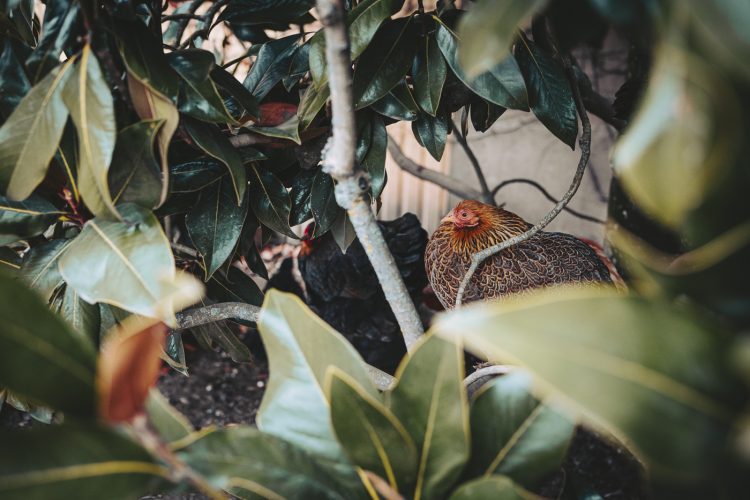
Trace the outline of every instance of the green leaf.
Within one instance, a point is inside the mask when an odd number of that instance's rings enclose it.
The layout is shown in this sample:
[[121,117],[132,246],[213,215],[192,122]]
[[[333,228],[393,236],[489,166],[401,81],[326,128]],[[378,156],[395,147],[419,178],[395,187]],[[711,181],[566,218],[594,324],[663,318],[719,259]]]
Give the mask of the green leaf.
[[416,119],[419,112],[419,108],[414,99],[405,81],[402,81],[382,98],[372,105],[372,109],[385,116],[397,120],[412,121]]
[[248,130],[269,137],[289,140],[299,145],[301,144],[301,139],[299,134],[300,122],[298,116],[293,116],[292,118],[277,126],[273,127],[263,127],[255,126],[247,127]]
[[533,42],[522,37],[516,51],[515,56],[521,70],[524,75],[528,91],[531,109],[537,117],[552,133],[574,150],[578,127],[578,117],[572,91],[563,69],[554,59]]
[[136,314],[163,319],[168,322],[173,323],[173,311],[159,307],[159,303],[170,296],[174,288],[175,266],[169,243],[157,219],[151,212],[133,204],[120,205],[120,211],[126,222],[118,222],[96,218],[87,222],[82,231],[73,241],[59,262],[60,271],[66,283],[75,289],[83,300],[91,303],[100,302],[116,306]]
[[532,14],[539,10],[546,4],[546,0],[505,0],[501,2],[490,0],[480,0],[459,20],[458,32],[461,42],[459,51],[460,63],[470,78],[490,69],[510,55],[509,49],[513,39],[517,36],[519,24],[530,18]]
[[109,184],[113,194],[113,200],[115,204],[130,202],[135,203],[145,208],[153,208],[159,205],[163,189],[160,168],[154,155],[154,143],[164,123],[161,119],[139,122],[124,128],[118,134],[112,162],[108,173]]
[[402,424],[394,414],[376,398],[373,397],[354,380],[339,369],[333,367],[328,370],[325,389],[327,398],[330,402],[331,424],[341,445],[354,464],[365,470],[371,471],[387,481],[389,485],[394,491],[406,494],[412,490],[417,468],[417,450],[413,441]]
[[17,57],[12,43],[5,43],[0,58],[0,88],[4,89],[0,96],[0,114],[3,119],[7,119],[23,98],[30,91],[31,85],[22,66]]
[[335,199],[334,192],[334,182],[331,176],[323,171],[321,167],[316,174],[312,182],[310,201],[310,206],[315,223],[314,237],[320,236],[329,230],[336,220],[339,214],[343,210],[338,205]]
[[532,395],[532,378],[528,373],[517,370],[509,374],[499,377],[480,389],[471,406],[471,459],[467,469],[477,476],[504,475],[528,487],[557,471],[561,465],[574,431],[575,422],[545,401],[541,401]]
[[489,70],[473,78],[469,78],[456,60],[457,42],[455,35],[443,24],[439,21],[436,36],[439,47],[446,61],[455,75],[469,88],[479,96],[495,104],[509,109],[528,110],[528,98],[523,76],[514,58],[509,55],[503,59]]
[[426,337],[399,367],[395,376],[399,384],[387,395],[388,407],[404,426],[416,445],[420,457],[414,498],[442,498],[458,478],[469,457],[469,417],[465,389],[462,381],[464,372],[462,351],[458,345],[431,335]]
[[20,102],[0,129],[0,184],[9,198],[19,200],[27,198],[45,177],[50,162],[55,153],[68,117],[68,111],[62,98],[62,90],[69,78],[74,59],[72,59],[50,73],[30,90]]
[[388,137],[383,119],[375,114],[371,114],[370,120],[371,128],[370,126],[371,133],[369,149],[361,161],[361,166],[370,175],[370,187],[373,198],[380,196],[385,186],[386,180],[386,171],[385,166],[387,145]]
[[38,235],[42,233],[63,214],[45,199],[39,196],[33,195],[23,201],[13,201],[0,195],[0,244],[8,244],[26,238]]
[[494,123],[507,109],[485,100],[477,96],[476,98],[472,99],[470,113],[472,124],[475,130],[479,132],[486,132]]
[[225,123],[237,123],[226,108],[222,99],[209,75],[215,65],[215,60],[213,54],[207,51],[199,49],[189,49],[169,53],[167,59],[170,65],[182,77],[181,93],[179,101],[179,110],[197,119],[210,122]]
[[281,181],[271,172],[265,169],[261,169],[255,162],[250,165],[250,178],[249,187],[250,205],[255,215],[262,224],[280,233],[296,239],[297,237],[291,230],[289,226],[289,218],[291,207],[291,201],[288,192]]
[[463,338],[470,351],[497,359],[519,359],[546,383],[565,395],[586,411],[587,415],[628,439],[655,468],[654,472],[677,471],[683,476],[698,478],[707,473],[723,448],[732,406],[736,405],[736,382],[729,374],[720,330],[703,319],[661,303],[595,289],[549,290],[525,301],[508,305],[494,303],[451,313],[437,323],[436,332],[440,335]]
[[252,362],[253,357],[249,349],[232,331],[228,326],[226,321],[220,321],[191,328],[191,332],[199,339],[206,341],[211,347],[215,341],[230,357],[235,363]]
[[297,112],[300,129],[304,130],[308,128],[325,104],[330,96],[330,90],[327,84],[318,89],[313,86],[309,86],[302,97]]
[[257,418],[258,427],[265,432],[278,436],[329,459],[340,461],[343,457],[342,450],[331,429],[329,419],[330,409],[323,390],[326,372],[329,366],[336,366],[356,380],[372,397],[380,397],[371,383],[363,360],[346,339],[313,313],[294,295],[271,290],[266,295],[258,326],[268,356],[270,377]]
[[22,281],[26,283],[28,287],[38,292],[45,301],[49,301],[55,290],[63,283],[63,279],[59,271],[58,266],[60,259],[68,249],[73,240],[65,239],[54,239],[33,247],[24,258],[19,275]]
[[432,116],[436,115],[447,73],[447,65],[441,53],[435,36],[428,36],[417,52],[412,67],[412,74],[414,86],[414,93],[421,109]]
[[226,272],[219,272],[213,275],[207,282],[208,296],[218,302],[240,302],[260,306],[263,301],[263,293],[253,279],[240,270],[231,265]]
[[222,68],[217,66],[211,70],[210,76],[214,83],[224,90],[238,103],[243,107],[246,113],[252,117],[256,118],[260,115],[260,111],[258,101],[255,96],[236,79],[233,75]]
[[524,500],[530,498],[536,498],[515,485],[510,478],[502,476],[493,476],[491,477],[477,479],[463,484],[454,491],[448,500]]
[[184,415],[183,415],[170,404],[166,397],[161,394],[158,389],[152,388],[145,403],[145,408],[150,424],[154,426],[160,437],[168,443],[172,443],[182,439],[190,435],[193,431],[193,427]]
[[80,17],[80,7],[78,3],[71,0],[60,0],[52,3],[44,10],[44,19],[42,23],[42,35],[37,46],[27,59],[26,63],[33,82],[37,82],[60,62],[60,54],[75,41],[76,31],[79,27]]
[[245,168],[239,154],[229,141],[215,126],[197,121],[186,117],[183,122],[187,131],[197,145],[207,154],[223,163],[227,168],[233,184],[238,207],[242,202],[246,188],[247,178]]
[[342,209],[331,227],[331,235],[333,236],[334,240],[344,254],[347,250],[357,237],[353,226],[346,211]]
[[101,319],[100,318],[100,309],[98,305],[89,303],[83,300],[72,287],[66,286],[58,312],[68,323],[76,333],[83,337],[94,345],[98,344]]
[[[66,323],[51,311],[37,295],[11,278],[0,275],[0,319],[2,323],[0,330],[0,385],[37,403],[44,404],[76,416],[89,417],[95,413],[95,394],[94,379],[96,367],[95,351],[92,344],[83,340],[81,335],[74,333]],[[0,454],[6,453],[11,447],[3,438]],[[0,468],[0,493],[3,485],[2,474],[9,470],[7,465]]]
[[0,247],[0,272],[7,276],[16,277],[19,275],[22,263],[22,258],[17,252],[7,247]]
[[238,242],[247,210],[247,196],[243,197],[243,202],[239,207],[235,202],[233,185],[229,175],[225,175],[202,190],[197,203],[190,209],[185,218],[185,224],[190,237],[201,256],[204,266],[206,281],[227,261],[232,254]]
[[402,80],[411,67],[416,51],[418,39],[418,30],[410,17],[387,22],[379,29],[368,48],[364,51],[357,65],[353,77],[352,90],[356,110],[360,109],[375,102],[383,97]]
[[95,56],[92,55],[90,45],[85,45],[75,67],[75,71],[68,80],[62,92],[63,99],[70,113],[77,130],[79,148],[77,188],[88,209],[97,216],[116,218],[120,218],[110,194],[108,183],[108,172],[116,140],[116,128],[113,99]]
[[422,113],[416,121],[412,122],[412,130],[419,143],[426,148],[433,158],[439,161],[442,157],[447,139],[448,127],[448,118],[443,114],[439,114],[435,117]]
[[[381,24],[399,9],[401,2],[390,0],[365,0],[360,2],[349,12],[347,17],[349,34],[351,60],[356,60],[364,51],[370,43]],[[310,40],[309,65],[315,88],[321,90],[322,86],[327,83],[328,79],[326,72],[327,64],[325,58],[325,40],[323,31],[319,31]]]
[[262,45],[254,62],[243,84],[258,100],[262,100],[287,74],[293,56],[297,48],[300,35],[291,35],[280,39],[270,41]]
[[179,458],[208,479],[210,483],[244,499],[269,498],[306,498],[339,500],[368,498],[354,468],[347,464],[338,464],[325,460],[303,448],[253,428],[245,426],[236,426],[210,432],[202,436],[178,452]]
[[303,170],[291,180],[291,185],[290,196],[292,204],[292,208],[290,214],[290,225],[293,226],[301,224],[312,217],[312,213],[310,207],[310,202],[312,186],[312,182],[316,173],[313,169],[308,170]]
[[213,183],[226,174],[226,167],[212,158],[201,158],[196,160],[170,166],[171,193],[191,193],[199,191]]
[[140,446],[116,431],[90,424],[84,428],[71,426],[38,427],[25,432],[3,432],[1,438],[3,446],[0,450],[0,497],[9,500],[28,500],[32,499],[61,500],[72,498],[93,498],[105,491],[108,499],[128,499],[137,498],[147,493],[170,477],[167,468],[159,464]]

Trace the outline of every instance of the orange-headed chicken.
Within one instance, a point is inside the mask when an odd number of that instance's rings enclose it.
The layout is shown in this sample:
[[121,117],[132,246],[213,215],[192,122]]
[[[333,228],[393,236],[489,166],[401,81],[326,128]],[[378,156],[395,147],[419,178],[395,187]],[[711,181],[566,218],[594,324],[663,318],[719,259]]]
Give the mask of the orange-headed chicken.
[[[477,268],[464,293],[463,302],[491,299],[550,285],[575,282],[612,282],[615,272],[590,245],[568,234],[542,231],[526,241],[510,247],[488,258]],[[437,297],[447,309],[454,307],[459,286],[471,263],[472,255],[477,252],[527,231],[532,226],[512,212],[476,201],[468,200],[460,203],[445,217],[428,242],[425,254],[425,265],[428,279]]]

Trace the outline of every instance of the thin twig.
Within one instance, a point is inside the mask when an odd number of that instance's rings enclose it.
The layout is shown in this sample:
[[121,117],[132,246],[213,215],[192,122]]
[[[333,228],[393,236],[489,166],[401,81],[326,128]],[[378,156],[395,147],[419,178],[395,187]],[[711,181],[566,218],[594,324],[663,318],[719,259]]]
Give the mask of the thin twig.
[[547,215],[538,223],[522,234],[487,248],[473,255],[470,266],[461,282],[456,298],[455,308],[460,306],[467,286],[479,265],[486,259],[512,246],[527,240],[534,236],[551,222],[568,204],[580,186],[590,155],[591,131],[591,125],[579,91],[577,80],[569,57],[565,57],[564,61],[570,84],[573,91],[576,107],[582,123],[582,133],[579,141],[581,155],[576,172],[569,188],[563,197]]
[[192,42],[199,37],[207,38],[215,25],[213,22],[214,17],[222,7],[228,3],[228,0],[216,0],[206,12],[202,15],[200,20],[201,26],[199,29],[196,25],[196,30],[181,44],[179,44],[180,48],[187,48],[190,44]]
[[461,132],[452,119],[449,120],[449,124],[455,135],[457,140],[466,154],[475,171],[477,177],[481,187],[482,199],[487,204],[495,205],[494,199],[481,167],[477,158],[470,147],[465,136]]
[[[219,321],[231,319],[248,321],[257,323],[260,316],[261,309],[259,307],[249,304],[237,302],[227,302],[203,306],[183,311],[176,314],[177,326],[176,331],[184,330],[198,326],[213,323]],[[366,367],[371,379],[380,390],[386,390],[393,384],[394,378],[388,374],[368,364]]]
[[463,199],[479,199],[483,196],[481,192],[462,182],[462,181],[423,166],[406,157],[393,138],[389,136],[388,141],[388,150],[396,164],[403,170],[416,177],[436,185]]
[[[534,187],[539,191],[550,201],[554,203],[559,203],[559,201],[554,197],[540,184],[530,179],[524,178],[516,178],[512,179],[506,180],[497,185],[492,191],[493,199],[499,190],[508,185],[518,183],[528,184]],[[593,216],[587,215],[567,206],[565,206],[563,210],[578,218],[600,224],[605,224],[606,222]]]
[[[186,28],[189,23],[190,19],[186,18],[179,21],[175,35],[175,45],[179,46],[183,35]],[[204,0],[194,0],[187,9],[189,14],[195,14],[198,8],[203,4]]]
[[202,19],[201,15],[189,13],[180,13],[178,14],[174,14],[162,16],[161,20],[163,22],[175,20],[185,20],[185,19],[189,20],[193,19],[198,20]]
[[342,0],[317,0],[317,10],[324,30],[332,114],[332,136],[326,146],[323,164],[326,172],[333,176],[336,181],[335,195],[337,203],[347,211],[355,231],[375,270],[386,298],[400,326],[407,350],[411,350],[423,332],[422,322],[377,223],[370,205],[369,176],[355,164],[356,127],[353,105],[350,48]]

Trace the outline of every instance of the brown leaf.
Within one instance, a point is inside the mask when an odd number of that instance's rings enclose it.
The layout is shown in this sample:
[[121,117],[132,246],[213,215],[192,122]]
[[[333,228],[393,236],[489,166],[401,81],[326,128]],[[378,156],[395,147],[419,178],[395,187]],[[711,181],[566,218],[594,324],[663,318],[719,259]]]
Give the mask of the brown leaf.
[[158,377],[161,363],[160,355],[163,349],[167,327],[164,323],[149,324],[143,327],[143,318],[137,318],[141,320],[140,326],[133,326],[133,322],[127,323],[111,334],[103,346],[98,361],[97,383],[99,396],[99,415],[102,420],[112,423],[129,421],[142,411],[150,389],[154,386]]

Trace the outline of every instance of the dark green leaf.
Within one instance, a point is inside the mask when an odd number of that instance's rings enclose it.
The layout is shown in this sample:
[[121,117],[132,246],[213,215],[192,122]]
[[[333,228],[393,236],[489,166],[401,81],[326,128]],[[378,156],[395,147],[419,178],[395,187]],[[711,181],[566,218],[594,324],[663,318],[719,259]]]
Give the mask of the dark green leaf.
[[283,85],[288,92],[291,92],[292,88],[300,82],[300,81],[309,70],[309,53],[311,45],[310,43],[303,43],[297,46],[291,59],[289,69],[287,74],[282,80]]
[[[412,490],[418,466],[418,450],[404,426],[394,414],[378,400],[372,396],[347,374],[332,366],[327,372],[326,383],[326,395],[330,403],[331,424],[341,445],[352,462],[365,470],[371,471],[387,481],[394,491],[407,495]],[[420,498],[418,485],[415,498]]]
[[49,300],[55,290],[62,284],[63,280],[58,268],[59,260],[67,250],[73,240],[55,239],[33,247],[24,258],[19,277],[32,289],[37,291],[45,301]]
[[188,193],[200,191],[226,174],[226,167],[216,160],[209,158],[204,158],[184,163],[170,166],[171,193]]
[[416,498],[442,498],[458,478],[469,457],[468,405],[462,380],[464,372],[462,350],[455,344],[432,335],[425,338],[399,367],[395,376],[399,383],[388,395],[388,407],[403,425],[415,443],[420,459],[420,465],[416,480]]
[[282,234],[296,238],[289,225],[289,218],[291,207],[291,202],[289,194],[281,181],[270,171],[261,168],[253,162],[250,166],[250,178],[249,187],[250,205],[255,215],[262,224]]
[[[3,443],[0,453],[0,497],[9,500],[28,500],[32,499],[61,500],[73,498],[94,498],[106,491],[106,498],[114,500],[127,500],[145,495],[169,478],[169,472],[166,467],[157,463],[142,447],[116,431],[91,424],[85,427],[62,426],[42,427],[23,432],[4,432],[0,438]],[[57,380],[57,387],[61,387],[62,382]]]
[[418,29],[411,17],[386,22],[378,31],[369,46],[363,53],[356,67],[353,78],[352,91],[356,109],[360,109],[373,103],[383,97],[402,80],[411,67],[416,52],[418,37]]
[[372,195],[375,199],[381,194],[386,182],[386,176],[385,163],[388,137],[384,121],[377,115],[371,113],[371,136],[369,149],[361,162],[362,167],[370,175],[370,186]]
[[364,490],[353,467],[347,464],[337,464],[323,459],[305,449],[251,427],[239,426],[211,432],[202,436],[178,452],[179,457],[214,484],[242,498],[302,498],[334,500],[369,498]]
[[156,388],[152,388],[146,401],[145,408],[150,424],[154,426],[160,437],[169,443],[177,441],[188,436],[193,430],[192,426],[184,415],[183,415],[170,404],[166,397],[161,394]]
[[299,35],[292,35],[263,44],[243,84],[257,99],[262,100],[281,79],[287,75],[293,55],[298,46]]
[[492,68],[508,56],[511,43],[517,34],[520,23],[530,18],[532,14],[544,6],[547,0],[506,0],[500,3],[489,0],[480,0],[459,22],[459,36],[461,40],[460,50],[460,61],[468,76],[475,76]]
[[167,364],[173,369],[186,376],[189,375],[185,359],[185,351],[181,333],[173,330],[169,330],[166,335],[166,339],[164,347],[164,351],[162,357]]
[[101,319],[100,318],[100,307],[96,304],[91,304],[83,300],[72,287],[66,286],[58,312],[68,323],[76,333],[83,337],[94,345],[98,345]]
[[63,214],[47,201],[39,196],[33,195],[22,202],[12,201],[0,195],[0,244],[7,244],[42,233]]
[[207,154],[223,163],[226,166],[231,178],[235,193],[237,205],[241,204],[245,193],[247,178],[246,172],[242,160],[237,151],[228,140],[215,126],[197,121],[189,118],[184,118],[184,124],[186,129],[197,145]]
[[299,225],[312,217],[311,205],[312,184],[315,177],[316,171],[312,170],[303,170],[292,179],[290,194],[292,204],[292,208],[290,214],[290,225],[293,226]]
[[347,213],[345,210],[341,210],[338,215],[331,228],[331,233],[335,241],[344,254],[347,250],[356,238],[356,233]]
[[449,126],[447,117],[441,113],[434,117],[423,113],[419,117],[416,121],[412,122],[412,130],[419,143],[424,146],[433,157],[438,161],[441,159],[444,151]]
[[238,302],[260,306],[263,301],[263,293],[253,279],[232,265],[225,274],[224,272],[215,273],[207,283],[209,297],[218,302]]
[[265,136],[289,140],[299,145],[301,141],[299,134],[299,119],[295,114],[294,116],[282,124],[272,127],[264,127],[256,126],[246,127],[250,130],[254,132]]
[[240,240],[238,251],[240,255],[244,257],[246,263],[252,272],[266,280],[270,279],[264,262],[260,255],[255,237],[259,227],[259,223],[254,214],[248,214],[245,222]]
[[183,84],[181,86],[182,90],[179,101],[179,110],[197,119],[210,122],[225,123],[235,121],[226,108],[222,99],[209,75],[214,68],[215,62],[213,54],[207,51],[198,49],[191,49],[172,52],[168,54],[167,59],[172,68],[181,76]]
[[531,109],[540,121],[556,136],[566,144],[574,149],[578,128],[578,117],[572,91],[563,69],[553,58],[532,42],[522,37],[515,54],[516,59],[525,77],[528,90]]
[[335,199],[334,190],[334,182],[331,176],[319,168],[312,182],[310,201],[310,206],[315,222],[315,229],[312,237],[317,237],[322,235],[330,229],[342,209],[338,205]]
[[524,500],[532,497],[514,484],[511,479],[503,476],[492,476],[478,479],[463,484],[453,492],[448,500]]
[[414,86],[414,93],[421,109],[432,116],[436,115],[447,73],[447,65],[441,53],[435,36],[428,36],[417,52],[412,67],[412,74]]
[[405,81],[402,81],[383,97],[372,105],[372,109],[385,116],[397,120],[414,121],[418,115],[419,109]]
[[160,119],[152,121],[142,121],[124,128],[118,134],[112,163],[110,167],[108,177],[114,203],[132,202],[147,208],[154,208],[159,204],[162,191],[162,182],[160,168],[154,155],[154,142],[163,123]]
[[231,255],[238,241],[247,211],[247,196],[243,197],[243,202],[239,207],[235,202],[233,185],[229,176],[225,175],[202,190],[198,202],[186,215],[185,224],[191,239],[203,260],[206,280],[211,277]]
[[[92,344],[83,340],[81,336],[71,331],[70,327],[47,307],[46,302],[41,300],[37,295],[11,278],[0,275],[0,319],[2,323],[0,330],[0,385],[34,401],[77,416],[91,417],[95,410],[95,394],[94,379],[96,368],[96,355]],[[7,460],[22,461],[20,455],[4,455],[11,450],[8,441],[4,438],[0,453]],[[0,469],[0,493],[3,489],[3,475],[12,470],[7,462]]]
[[253,94],[236,79],[233,75],[222,68],[217,66],[210,72],[211,79],[241,105],[250,117],[256,118],[260,115],[258,101]]
[[195,327],[191,329],[194,334],[208,339],[210,344],[216,343],[226,352],[234,362],[252,362],[253,358],[248,347],[243,343],[237,337],[228,326],[226,320],[212,323]]
[[494,123],[507,109],[478,97],[472,99],[470,111],[471,120],[475,130],[479,132],[486,132]]
[[313,86],[309,86],[302,97],[297,111],[301,130],[307,129],[324,106],[330,96],[330,89],[326,83],[322,88],[317,89]]
[[468,87],[478,95],[495,104],[511,109],[528,110],[528,98],[522,74],[515,60],[512,56],[505,57],[500,63],[494,66],[488,71],[480,74],[474,78],[469,78],[458,64],[456,60],[457,41],[454,34],[443,23],[438,23],[437,36],[438,45],[453,73]]
[[27,198],[45,177],[50,161],[54,155],[63,132],[68,116],[68,111],[62,98],[62,91],[72,72],[73,61],[70,60],[51,72],[37,84],[26,94],[0,129],[0,185],[9,198],[20,200]]
[[0,247],[0,273],[1,273],[7,276],[16,277],[19,275],[22,264],[22,258],[17,252],[7,247]]
[[474,476],[496,474],[505,475],[526,486],[532,486],[537,481],[557,471],[561,465],[574,431],[574,421],[547,403],[532,396],[532,377],[527,373],[519,370],[494,380],[480,390],[471,406],[471,419],[472,455],[467,470]]
[[59,64],[60,54],[74,42],[80,22],[79,15],[79,4],[71,0],[59,0],[51,3],[45,7],[42,34],[39,43],[26,61],[26,65],[29,69],[32,81],[37,82],[53,68]]
[[4,46],[0,60],[0,88],[2,88],[2,92],[0,92],[0,112],[3,119],[8,118],[22,99],[29,91],[31,86],[22,66],[19,61],[13,48],[14,44],[9,41]]

